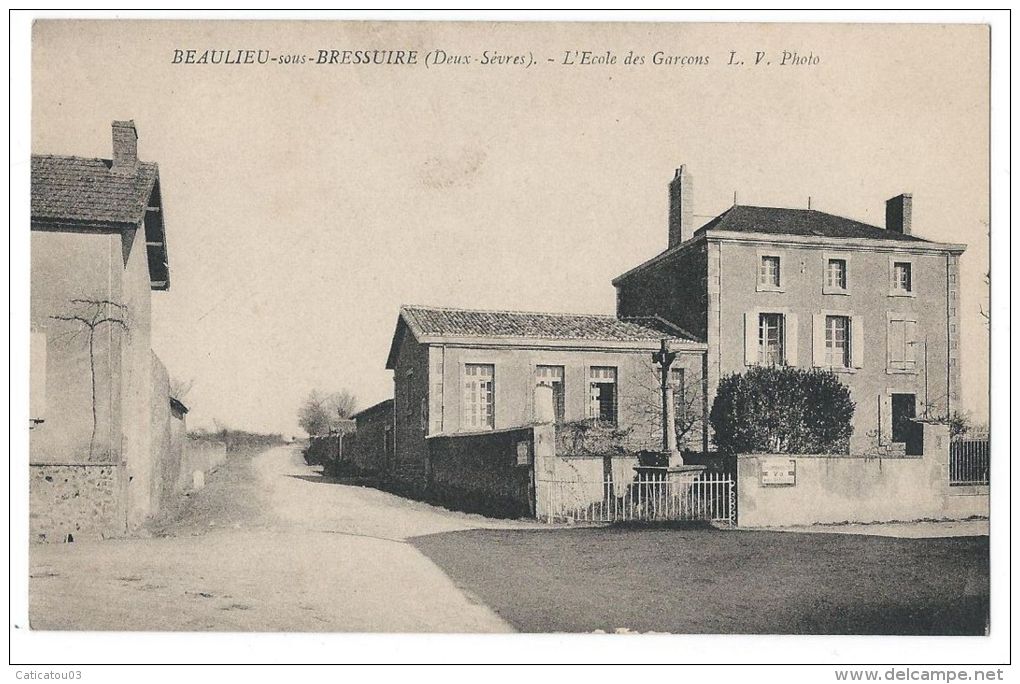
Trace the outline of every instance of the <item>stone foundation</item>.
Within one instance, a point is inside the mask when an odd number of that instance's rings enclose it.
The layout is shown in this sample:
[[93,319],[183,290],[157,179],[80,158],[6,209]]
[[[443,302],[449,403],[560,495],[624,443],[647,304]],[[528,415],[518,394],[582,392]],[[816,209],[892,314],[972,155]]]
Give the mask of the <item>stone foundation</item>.
[[116,463],[32,463],[30,467],[30,539],[34,542],[59,542],[86,539],[98,539],[123,534],[125,530],[124,512],[121,506],[123,483],[123,467]]

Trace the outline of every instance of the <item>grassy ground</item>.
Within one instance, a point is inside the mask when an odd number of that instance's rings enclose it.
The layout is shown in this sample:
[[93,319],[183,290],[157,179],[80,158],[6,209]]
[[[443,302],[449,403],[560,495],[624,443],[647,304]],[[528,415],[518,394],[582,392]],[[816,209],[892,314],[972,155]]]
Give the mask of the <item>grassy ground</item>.
[[259,526],[267,523],[265,485],[260,482],[253,469],[252,462],[255,457],[266,451],[266,447],[244,447],[227,453],[226,460],[206,476],[206,486],[201,490],[182,495],[166,505],[158,518],[150,522],[147,527],[154,536],[180,536],[200,534],[222,527],[246,527]]
[[528,632],[576,632],[628,630],[687,633],[984,635],[989,605],[988,537],[905,539],[853,535],[663,528],[612,527],[540,531],[518,530],[472,530],[419,537],[411,541],[463,588],[473,593],[517,629]]

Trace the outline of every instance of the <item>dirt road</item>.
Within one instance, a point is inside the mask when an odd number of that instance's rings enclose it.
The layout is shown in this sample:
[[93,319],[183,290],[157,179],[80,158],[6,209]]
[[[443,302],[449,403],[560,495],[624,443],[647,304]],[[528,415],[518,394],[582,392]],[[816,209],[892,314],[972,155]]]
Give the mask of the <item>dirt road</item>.
[[410,537],[437,532],[528,526],[447,511],[371,489],[328,482],[304,462],[297,447],[280,447],[248,460],[237,456],[212,476],[207,487],[195,495],[176,520],[158,525],[152,538],[32,546],[30,557],[30,619],[32,629],[282,631],[506,632],[512,629],[493,612],[458,588],[434,563],[405,541]]

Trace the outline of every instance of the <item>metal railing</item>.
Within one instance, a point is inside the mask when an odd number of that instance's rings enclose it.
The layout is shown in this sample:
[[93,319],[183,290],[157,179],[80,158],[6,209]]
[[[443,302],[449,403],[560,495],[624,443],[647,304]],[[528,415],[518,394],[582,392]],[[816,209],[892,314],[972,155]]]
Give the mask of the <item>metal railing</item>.
[[679,520],[684,521],[702,520],[734,524],[736,519],[736,486],[732,476],[720,473],[705,473],[692,480],[659,478],[627,482],[614,482],[611,478],[600,481],[556,480],[537,483],[545,499],[545,518],[551,521],[594,522],[653,521]]
[[989,474],[990,458],[989,439],[964,439],[952,441],[950,445],[950,485],[989,485]]

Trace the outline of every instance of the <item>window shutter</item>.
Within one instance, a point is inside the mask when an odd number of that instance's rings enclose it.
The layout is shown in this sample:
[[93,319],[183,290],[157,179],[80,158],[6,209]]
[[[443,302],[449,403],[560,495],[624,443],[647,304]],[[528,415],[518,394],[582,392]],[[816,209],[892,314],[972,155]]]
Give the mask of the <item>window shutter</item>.
[[744,353],[746,365],[755,365],[758,361],[758,314],[752,310],[744,313],[744,323],[745,331],[744,340]]
[[852,368],[863,368],[864,348],[864,331],[863,316],[853,316],[851,319],[851,342]]
[[880,429],[879,442],[880,445],[886,445],[892,443],[892,399],[890,394],[883,393],[879,396],[880,416],[879,431]]
[[904,321],[904,360],[910,367],[916,362],[917,356],[916,321]]
[[784,349],[786,365],[791,366],[798,366],[798,343],[799,339],[798,328],[798,319],[796,314],[787,314],[785,317],[785,330]]
[[825,314],[813,314],[812,321],[812,358],[814,366],[819,367],[825,365]]

